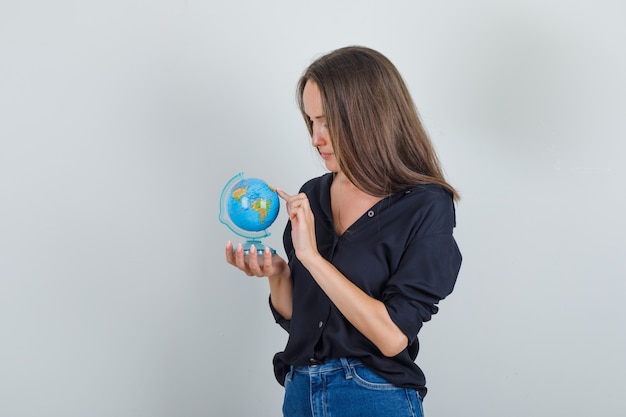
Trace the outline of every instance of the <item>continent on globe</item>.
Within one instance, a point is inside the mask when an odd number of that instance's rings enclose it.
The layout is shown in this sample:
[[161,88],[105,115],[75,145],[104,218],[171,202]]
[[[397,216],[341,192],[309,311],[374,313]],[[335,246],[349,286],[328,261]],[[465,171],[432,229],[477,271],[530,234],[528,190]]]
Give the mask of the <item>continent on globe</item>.
[[233,198],[239,201],[241,201],[242,197],[246,194],[247,190],[247,188],[237,188],[233,190],[232,195]]
[[261,223],[263,224],[265,223],[265,219],[269,210],[272,206],[271,201],[263,198],[260,198],[255,201],[254,201],[251,208],[259,213]]

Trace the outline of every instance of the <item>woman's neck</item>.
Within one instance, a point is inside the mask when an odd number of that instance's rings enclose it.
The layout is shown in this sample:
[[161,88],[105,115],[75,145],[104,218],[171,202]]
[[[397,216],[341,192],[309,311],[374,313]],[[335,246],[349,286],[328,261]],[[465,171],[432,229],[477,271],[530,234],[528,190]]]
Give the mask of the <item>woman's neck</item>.
[[340,236],[360,217],[365,213],[375,204],[382,199],[381,198],[369,195],[356,187],[343,173],[339,172],[334,175],[333,182],[331,186],[331,205],[336,232]]

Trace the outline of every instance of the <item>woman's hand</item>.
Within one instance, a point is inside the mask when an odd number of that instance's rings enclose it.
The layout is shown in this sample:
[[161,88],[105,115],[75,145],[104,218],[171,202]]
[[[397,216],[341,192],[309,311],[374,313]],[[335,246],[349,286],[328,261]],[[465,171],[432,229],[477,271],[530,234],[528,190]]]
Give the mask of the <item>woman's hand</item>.
[[256,247],[253,244],[250,248],[249,254],[245,254],[242,244],[238,244],[235,251],[233,251],[234,245],[230,242],[228,242],[225,249],[226,261],[230,264],[238,268],[248,276],[265,277],[271,277],[283,274],[288,267],[286,261],[276,254],[272,255],[267,247],[262,256],[258,256]]
[[296,255],[301,262],[306,266],[308,261],[313,259],[319,255],[317,248],[315,231],[314,216],[310,206],[308,198],[305,193],[300,193],[296,195],[292,196],[280,189],[276,189],[279,195],[286,203],[287,212],[292,225],[292,240]]

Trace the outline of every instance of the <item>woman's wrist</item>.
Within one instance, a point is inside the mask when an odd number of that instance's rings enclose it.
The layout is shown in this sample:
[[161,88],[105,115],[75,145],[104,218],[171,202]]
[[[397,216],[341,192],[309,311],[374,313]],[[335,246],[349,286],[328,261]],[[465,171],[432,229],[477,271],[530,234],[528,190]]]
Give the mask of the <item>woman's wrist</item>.
[[289,268],[286,264],[278,273],[270,275],[267,276],[268,280],[276,282],[280,282],[284,279],[290,278],[290,270]]
[[318,266],[323,263],[328,262],[318,253],[320,252],[315,252],[309,256],[300,258],[301,257],[298,258],[304,267],[310,272]]

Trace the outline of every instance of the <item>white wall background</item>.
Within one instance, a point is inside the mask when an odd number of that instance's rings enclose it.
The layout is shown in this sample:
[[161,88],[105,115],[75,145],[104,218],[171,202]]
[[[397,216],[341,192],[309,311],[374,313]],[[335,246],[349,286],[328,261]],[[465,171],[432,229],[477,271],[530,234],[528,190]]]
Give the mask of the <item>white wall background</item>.
[[[223,261],[223,247],[234,235],[216,220],[221,186],[239,170],[295,192],[305,180],[322,172],[296,108],[293,89],[301,72],[317,55],[347,44],[364,44],[385,53],[404,74],[451,181],[462,192],[456,235],[465,258],[455,293],[442,303],[440,313],[423,330],[419,363],[427,374],[430,391],[425,401],[426,416],[624,416],[626,283],[625,192],[626,4],[619,0],[403,1],[198,1],[194,0],[4,1],[0,4],[0,417],[68,417],[279,416],[283,389],[274,381],[270,358],[287,340],[267,309],[267,282],[244,277]],[[285,217],[282,212],[268,241],[279,248]]]

